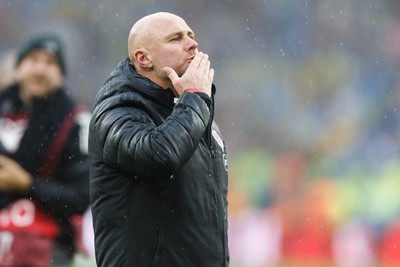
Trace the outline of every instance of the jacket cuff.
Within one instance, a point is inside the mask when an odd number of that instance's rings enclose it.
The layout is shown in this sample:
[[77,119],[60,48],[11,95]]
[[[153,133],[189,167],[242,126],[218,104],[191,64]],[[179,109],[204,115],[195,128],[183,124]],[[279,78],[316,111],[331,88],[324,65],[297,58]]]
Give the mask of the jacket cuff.
[[184,91],[184,92],[193,93],[201,97],[205,103],[206,103],[208,108],[210,109],[211,103],[211,99],[207,94],[202,91],[199,90],[195,88],[190,88],[185,90]]
[[195,94],[201,97],[203,100],[207,105],[208,109],[210,109],[211,105],[211,99],[206,93],[202,92],[196,92]]
[[[193,93],[183,94],[179,99],[177,106],[184,105],[190,106],[197,113],[202,117],[205,122],[206,125],[211,115],[210,112],[210,108],[211,100],[206,93],[198,92],[200,93]],[[204,101],[199,101],[199,98],[203,100]]]

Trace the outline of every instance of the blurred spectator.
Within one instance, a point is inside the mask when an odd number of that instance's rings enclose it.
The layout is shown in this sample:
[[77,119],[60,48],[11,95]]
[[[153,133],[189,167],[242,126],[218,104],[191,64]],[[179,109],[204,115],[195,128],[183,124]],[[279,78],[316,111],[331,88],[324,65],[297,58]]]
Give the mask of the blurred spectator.
[[71,219],[75,214],[82,214],[89,206],[88,179],[87,130],[90,114],[70,97],[63,85],[66,67],[64,44],[58,36],[50,34],[34,36],[22,44],[16,55],[16,66],[17,82],[9,86],[0,93],[0,216],[0,265],[11,267],[18,266],[43,267],[71,266],[74,251],[75,234]]
[[14,69],[15,63],[15,52],[16,51],[12,50],[7,52],[0,56],[0,90],[4,89],[5,88],[13,83],[15,79],[15,67]]

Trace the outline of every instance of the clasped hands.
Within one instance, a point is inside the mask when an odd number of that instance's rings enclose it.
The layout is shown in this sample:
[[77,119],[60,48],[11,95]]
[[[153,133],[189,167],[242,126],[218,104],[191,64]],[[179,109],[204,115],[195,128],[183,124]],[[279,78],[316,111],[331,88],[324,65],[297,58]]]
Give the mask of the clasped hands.
[[6,156],[0,155],[0,192],[22,192],[28,190],[32,184],[32,177],[22,166],[12,159]]

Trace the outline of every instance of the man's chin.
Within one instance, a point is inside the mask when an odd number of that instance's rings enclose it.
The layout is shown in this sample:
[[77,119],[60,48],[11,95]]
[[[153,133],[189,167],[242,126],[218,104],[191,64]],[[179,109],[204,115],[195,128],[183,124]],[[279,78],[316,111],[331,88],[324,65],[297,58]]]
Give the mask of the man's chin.
[[40,98],[46,95],[50,90],[42,86],[33,86],[29,88],[28,89],[29,93],[32,97],[33,98],[38,99],[36,98]]
[[182,69],[177,71],[178,76],[181,77],[184,75],[188,68],[188,66],[187,66],[183,68]]

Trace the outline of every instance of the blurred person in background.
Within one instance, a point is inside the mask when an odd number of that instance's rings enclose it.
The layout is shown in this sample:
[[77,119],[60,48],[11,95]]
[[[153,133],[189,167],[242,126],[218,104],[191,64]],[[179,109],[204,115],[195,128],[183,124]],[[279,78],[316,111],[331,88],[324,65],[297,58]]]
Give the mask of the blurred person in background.
[[16,72],[17,82],[4,89],[0,94],[0,265],[9,267],[18,266],[42,267],[53,266],[70,266],[73,259],[75,237],[71,218],[76,214],[81,214],[88,208],[89,200],[88,184],[89,168],[87,150],[87,137],[90,114],[70,97],[63,86],[66,70],[65,49],[62,41],[57,35],[45,34],[32,37],[22,44],[16,55]]
[[4,89],[13,83],[15,79],[15,67],[14,69],[15,63],[15,50],[11,50],[4,53],[0,56],[0,92],[3,88]]
[[210,66],[208,55],[198,51],[198,44],[194,38],[194,33],[182,18],[170,13],[161,12],[146,16],[134,24],[129,34],[128,43],[129,58],[120,62],[97,95],[89,132],[89,152],[91,163],[90,192],[94,226],[96,259],[99,267],[125,266],[202,267],[225,267],[229,265],[229,255],[227,243],[227,183],[228,175],[224,141],[214,119],[214,98],[215,88],[213,84],[214,71]]

